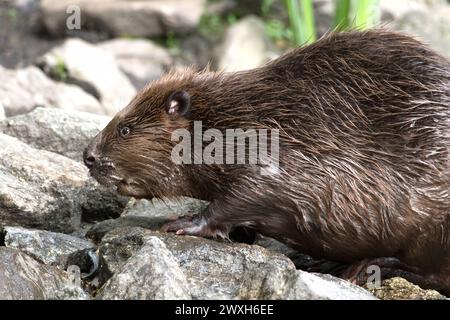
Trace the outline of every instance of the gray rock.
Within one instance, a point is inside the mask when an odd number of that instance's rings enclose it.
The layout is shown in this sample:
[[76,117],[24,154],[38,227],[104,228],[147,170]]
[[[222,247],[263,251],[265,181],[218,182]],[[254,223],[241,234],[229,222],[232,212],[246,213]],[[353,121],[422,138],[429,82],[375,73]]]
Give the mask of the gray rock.
[[263,21],[255,16],[248,16],[230,27],[227,31],[223,42],[216,51],[216,55],[217,63],[216,68],[220,70],[231,71],[236,71],[250,69],[260,66],[279,55],[266,33]]
[[99,273],[99,280],[101,284],[107,281],[113,275],[121,270],[126,262],[141,248],[145,241],[144,237],[148,230],[139,227],[129,226],[124,227],[122,226],[118,226],[104,238],[103,238],[98,250],[101,262]]
[[213,54],[214,41],[204,36],[197,34],[193,34],[182,38],[181,41],[179,51],[175,57],[174,68],[180,68],[188,66],[194,66],[197,70],[201,70],[208,67],[211,61],[211,57]]
[[0,122],[0,132],[17,138],[35,148],[42,149],[63,155],[78,161],[82,161],[82,154],[84,149],[96,134],[103,129],[110,120],[109,117],[80,112],[69,110],[42,108],[38,108],[33,111],[26,114],[8,118]]
[[159,199],[155,198],[150,201],[145,199],[141,200],[131,199],[121,216],[134,216],[157,217],[161,217],[168,218],[191,214],[197,214],[207,207],[208,202],[188,197],[181,197],[178,199]]
[[286,256],[293,262],[297,269],[304,270],[310,272],[317,272],[330,274],[335,275],[343,274],[341,273],[349,266],[342,263],[320,259],[314,258],[310,256],[293,249],[282,243],[272,238],[266,237],[262,235],[258,234],[255,240],[254,244],[265,248],[271,251],[280,253]]
[[67,263],[67,259],[70,254],[86,249],[95,248],[94,244],[89,241],[68,235],[41,230],[27,229],[19,227],[6,227],[3,229],[4,233],[4,242],[6,247],[15,248],[29,255],[39,261],[45,264],[58,266],[64,268]]
[[6,0],[9,1],[11,5],[15,7],[24,11],[28,11],[29,10],[37,7],[40,0]]
[[5,116],[5,111],[3,106],[0,102],[0,121],[4,119],[5,119],[6,115]]
[[148,37],[162,36],[169,32],[184,33],[191,31],[197,26],[203,11],[205,0],[186,0],[182,1],[174,0],[154,0],[150,1],[128,0],[100,0],[96,1],[86,0],[41,0],[41,8],[44,24],[49,32],[56,36],[69,35],[74,33],[66,28],[66,22],[67,16],[66,10],[69,5],[75,5],[79,7],[81,12],[81,24],[80,29],[97,29],[100,25],[110,36],[117,37],[121,36]]
[[314,274],[298,270],[289,280],[283,298],[291,300],[377,300],[374,296],[363,288],[356,286],[349,282],[332,276],[327,274]]
[[113,39],[115,40],[106,41],[99,44],[98,47],[113,54],[121,70],[129,77],[133,84],[137,89],[141,89],[149,82],[159,78],[164,73],[168,71],[173,62],[172,57],[166,49],[156,44],[149,40],[141,39]]
[[177,200],[161,199],[153,199],[152,201],[141,199],[143,200],[130,199],[126,207],[119,218],[102,221],[94,225],[87,231],[86,236],[96,242],[100,241],[106,233],[120,227],[130,226],[135,227],[140,227],[152,230],[159,230],[168,219],[175,218],[184,215],[191,215],[200,213],[209,204],[205,201],[186,197],[181,197]]
[[30,227],[68,233],[76,231],[81,226],[81,220],[94,219],[96,215],[104,219],[104,215],[117,217],[123,208],[125,203],[113,193],[100,187],[97,183],[90,179],[86,168],[81,164],[70,159],[54,153],[35,149],[10,136],[0,134],[0,227],[8,225]]
[[[225,243],[201,238],[161,233],[133,227],[115,229],[104,237],[99,251],[105,268],[112,274],[119,274],[136,263],[138,259],[134,259],[136,252],[147,246],[147,239],[156,237],[162,241],[174,257],[188,282],[189,293],[193,299],[375,299],[372,295],[366,291],[342,280],[329,276],[316,275],[296,270],[291,261],[283,255],[271,252],[261,247],[232,243]],[[140,255],[140,260],[148,260],[155,259],[153,255],[149,258]],[[116,287],[114,292],[124,292]],[[103,292],[108,291],[105,285]],[[148,287],[146,290],[155,290]]]
[[[317,37],[322,37],[325,33],[329,32],[332,27],[333,22],[335,14],[335,0],[314,0],[314,6],[315,24],[317,33]],[[283,21],[289,21],[288,17]]]
[[158,217],[136,216],[130,215],[132,216],[122,216],[115,219],[110,219],[99,222],[92,226],[85,234],[86,238],[90,239],[96,243],[100,242],[105,235],[109,232],[115,229],[122,227],[140,227],[145,229],[154,230],[159,230],[167,221],[167,217]]
[[160,239],[156,237],[148,237],[143,245],[104,286],[100,290],[96,298],[103,299],[189,299],[190,297],[188,281],[175,258]]
[[130,81],[119,68],[112,54],[80,39],[73,38],[67,40],[60,46],[54,48],[38,59],[37,64],[40,67],[48,74],[53,76],[60,77],[61,69],[64,69],[64,75],[62,80],[80,86],[86,91],[98,98],[102,104],[104,114],[112,116],[119,110],[126,106],[137,92]]
[[23,69],[13,70],[6,69],[0,66],[0,96],[0,104],[4,109],[6,116],[11,116],[28,112],[39,106],[66,109],[96,113],[103,113],[100,103],[91,95],[76,86],[52,82],[42,71],[35,67],[31,66]]
[[282,243],[272,238],[267,237],[260,235],[258,235],[256,240],[255,243],[256,244],[267,249],[271,251],[280,253],[286,256],[288,256],[296,254],[298,252],[293,249]]
[[75,284],[77,282],[70,278],[68,274],[55,267],[43,265],[27,255],[17,250],[10,248],[0,247],[0,300],[15,300],[56,299],[90,299],[90,296],[82,290],[80,286]]
[[[446,4],[446,0],[398,0],[394,1],[388,0],[380,0],[379,3],[380,8],[383,14],[384,19],[392,20],[393,19],[398,19],[410,12],[420,11],[425,12],[437,6],[441,5]],[[432,12],[428,12],[429,15]]]

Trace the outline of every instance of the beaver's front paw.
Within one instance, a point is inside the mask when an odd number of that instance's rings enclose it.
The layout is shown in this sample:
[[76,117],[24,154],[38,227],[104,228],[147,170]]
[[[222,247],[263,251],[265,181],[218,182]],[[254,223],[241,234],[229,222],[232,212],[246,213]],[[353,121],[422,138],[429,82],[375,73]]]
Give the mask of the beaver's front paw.
[[205,232],[204,232],[206,224],[206,220],[197,216],[188,215],[175,219],[177,220],[170,221],[166,223],[162,226],[161,230],[165,232],[174,232],[178,235],[188,235],[205,236]]

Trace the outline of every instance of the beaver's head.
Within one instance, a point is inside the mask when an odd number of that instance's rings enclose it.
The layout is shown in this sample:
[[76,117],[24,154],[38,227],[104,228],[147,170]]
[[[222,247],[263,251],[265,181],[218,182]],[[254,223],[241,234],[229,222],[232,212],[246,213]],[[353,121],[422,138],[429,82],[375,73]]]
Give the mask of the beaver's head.
[[174,146],[177,142],[171,140],[172,132],[177,129],[189,127],[188,115],[191,109],[192,96],[189,88],[193,74],[183,73],[183,75],[171,74],[147,87],[132,100],[128,106],[119,112],[110,122],[93,140],[85,150],[83,156],[85,165],[89,168],[92,176],[103,185],[117,187],[117,191],[122,194],[139,198],[147,198],[178,195],[178,191],[173,189],[183,185],[183,172],[181,167],[171,161],[171,153]]

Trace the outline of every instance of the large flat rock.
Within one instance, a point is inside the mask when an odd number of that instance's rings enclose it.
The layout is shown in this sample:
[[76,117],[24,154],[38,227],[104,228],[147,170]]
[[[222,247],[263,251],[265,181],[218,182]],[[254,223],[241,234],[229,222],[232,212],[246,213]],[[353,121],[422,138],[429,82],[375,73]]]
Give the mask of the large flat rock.
[[107,32],[110,36],[117,37],[121,36],[148,37],[162,36],[169,32],[184,33],[191,31],[197,26],[204,9],[205,0],[153,0],[149,1],[131,0],[42,0],[40,5],[45,26],[50,33],[56,36],[71,35],[78,30],[67,30],[66,23],[67,15],[66,11],[69,6],[77,6],[81,13],[81,30],[101,30]]
[[49,78],[39,69],[33,66],[15,70],[6,69],[0,66],[0,109],[3,109],[6,116],[12,116],[28,112],[39,106],[89,112],[101,114],[105,113],[102,106],[96,98],[74,85],[66,84],[53,81]]
[[42,108],[38,108],[33,111],[22,115],[10,117],[0,122],[0,132],[15,137],[33,147],[60,154],[81,162],[83,151],[88,145],[94,136],[105,127],[110,120],[109,117],[69,110]]
[[68,83],[74,84],[79,86],[100,100],[104,113],[109,116],[113,116],[116,112],[124,107],[129,103],[136,93],[135,89],[126,75],[120,69],[113,55],[109,52],[87,42],[83,40],[75,38],[69,38],[60,45],[52,49],[37,60],[37,65],[50,75]]
[[30,229],[19,227],[6,227],[3,229],[4,243],[6,247],[8,247],[17,249],[29,255],[39,261],[45,264],[59,266],[63,268],[66,266],[69,255],[76,253],[76,252],[94,248],[94,244],[87,240],[64,234],[42,230]]
[[[110,232],[103,239],[98,252],[103,262],[100,279],[106,282],[99,292],[98,299],[109,298],[179,297],[197,299],[375,299],[372,295],[363,289],[343,280],[329,276],[318,275],[296,270],[292,262],[283,255],[269,251],[259,246],[222,242],[195,237],[167,234],[134,227],[124,227]],[[153,270],[153,275],[146,275],[146,270]],[[166,274],[161,276],[161,268],[165,269]],[[172,289],[172,296],[166,294]],[[158,277],[156,281],[150,281],[154,277]]]
[[0,227],[9,225],[29,227],[69,233],[77,230],[81,224],[82,216],[90,216],[106,211],[112,216],[118,216],[123,209],[125,203],[112,192],[102,188],[89,177],[87,169],[80,163],[60,155],[47,151],[35,149],[12,137],[0,133]]
[[113,54],[120,68],[130,79],[135,87],[139,90],[146,86],[150,82],[158,78],[164,73],[169,70],[171,66],[174,62],[168,50],[147,39],[115,39],[99,43],[98,47]]
[[65,272],[55,267],[41,264],[27,255],[15,249],[3,247],[0,247],[0,300],[31,300],[54,299],[90,299],[90,296],[78,285],[76,285],[74,280]]

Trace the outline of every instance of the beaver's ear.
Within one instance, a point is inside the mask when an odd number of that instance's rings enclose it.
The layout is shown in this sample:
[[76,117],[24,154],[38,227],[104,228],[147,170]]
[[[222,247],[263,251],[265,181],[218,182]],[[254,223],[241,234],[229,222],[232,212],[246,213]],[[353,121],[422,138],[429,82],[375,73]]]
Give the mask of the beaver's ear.
[[190,96],[188,92],[184,91],[174,91],[169,97],[166,102],[165,110],[168,115],[177,117],[186,115],[189,111],[190,107]]

